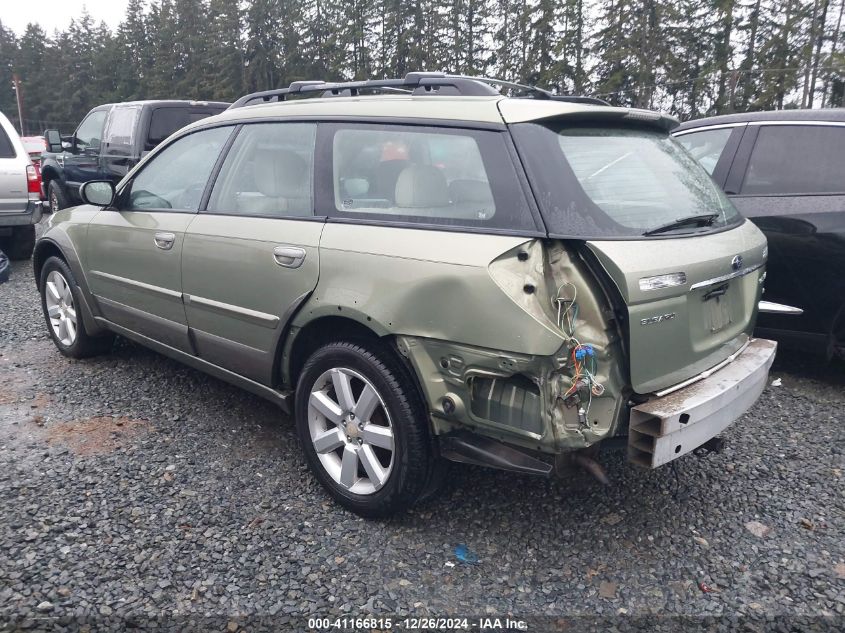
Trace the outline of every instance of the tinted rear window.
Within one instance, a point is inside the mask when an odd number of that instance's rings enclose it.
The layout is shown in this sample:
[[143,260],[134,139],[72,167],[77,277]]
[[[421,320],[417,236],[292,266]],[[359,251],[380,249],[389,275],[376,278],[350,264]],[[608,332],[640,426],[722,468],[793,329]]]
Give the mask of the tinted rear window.
[[16,155],[15,149],[10,139],[3,128],[0,126],[0,158],[14,158]]
[[222,112],[226,107],[214,108],[180,107],[161,107],[153,110],[147,140],[148,150],[160,143],[174,132],[194,122]]
[[725,227],[742,219],[705,170],[667,133],[644,128],[547,125],[529,123],[516,125],[512,129],[550,233],[560,236],[579,238],[638,237],[647,231],[682,218],[717,213],[717,218],[709,228],[680,227],[677,232],[698,233]]
[[845,193],[845,179],[842,174],[845,163],[845,126],[791,125],[763,125],[760,129],[750,160],[741,192],[748,195],[806,194],[819,193],[824,194]]

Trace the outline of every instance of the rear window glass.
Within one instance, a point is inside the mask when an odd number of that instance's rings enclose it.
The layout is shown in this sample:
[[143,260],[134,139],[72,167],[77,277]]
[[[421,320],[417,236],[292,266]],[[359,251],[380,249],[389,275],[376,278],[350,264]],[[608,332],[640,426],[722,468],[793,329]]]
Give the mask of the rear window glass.
[[147,140],[148,150],[160,143],[176,131],[194,122],[222,112],[224,108],[205,108],[201,109],[196,107],[161,107],[153,110]]
[[611,127],[572,127],[521,124],[514,127],[514,134],[550,232],[556,235],[585,238],[633,237],[683,218],[717,214],[710,227],[683,226],[669,233],[698,233],[741,221],[740,216],[703,168],[673,139],[664,132],[641,128]]
[[333,139],[333,215],[459,227],[477,226],[534,231],[536,225],[524,197],[502,136],[496,132],[396,126],[353,127],[337,129]]
[[708,173],[712,175],[724,148],[733,132],[733,128],[723,128],[698,132],[688,133],[675,138],[705,169]]
[[820,193],[824,194],[845,193],[845,179],[842,174],[845,163],[845,127],[840,126],[792,125],[761,126],[749,163],[741,193],[748,195],[802,194]]
[[0,158],[14,158],[16,154],[15,148],[5,130],[0,126]]

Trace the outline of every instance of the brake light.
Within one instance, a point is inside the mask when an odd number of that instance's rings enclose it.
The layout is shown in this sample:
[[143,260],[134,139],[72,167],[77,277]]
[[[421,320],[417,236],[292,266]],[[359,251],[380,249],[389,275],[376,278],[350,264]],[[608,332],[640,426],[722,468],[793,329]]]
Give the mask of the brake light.
[[31,164],[26,167],[27,179],[27,189],[30,200],[40,200],[41,194],[41,175],[34,165]]

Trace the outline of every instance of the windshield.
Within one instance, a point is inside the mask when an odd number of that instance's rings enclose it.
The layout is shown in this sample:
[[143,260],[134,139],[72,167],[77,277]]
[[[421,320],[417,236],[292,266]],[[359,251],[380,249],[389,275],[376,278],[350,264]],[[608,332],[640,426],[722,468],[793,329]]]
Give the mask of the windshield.
[[[662,231],[660,235],[700,234],[741,222],[739,214],[703,168],[667,133],[649,129],[626,127],[597,127],[529,124],[513,125],[514,137],[521,154],[550,232],[556,236],[584,238],[637,237],[680,220],[677,227]],[[701,216],[707,221],[687,221]]]

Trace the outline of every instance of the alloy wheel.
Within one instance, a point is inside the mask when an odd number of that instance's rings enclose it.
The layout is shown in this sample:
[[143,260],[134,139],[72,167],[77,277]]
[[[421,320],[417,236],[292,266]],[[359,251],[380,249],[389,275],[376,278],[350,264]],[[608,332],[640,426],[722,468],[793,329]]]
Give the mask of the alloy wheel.
[[58,270],[53,270],[48,274],[44,290],[47,310],[53,332],[62,345],[69,346],[73,345],[77,337],[77,315],[70,285],[62,274]]
[[354,494],[367,495],[375,493],[385,485],[393,469],[395,448],[393,425],[383,400],[371,381],[349,368],[333,368],[321,374],[312,387],[308,405],[308,427],[315,452],[325,470],[338,485]]

